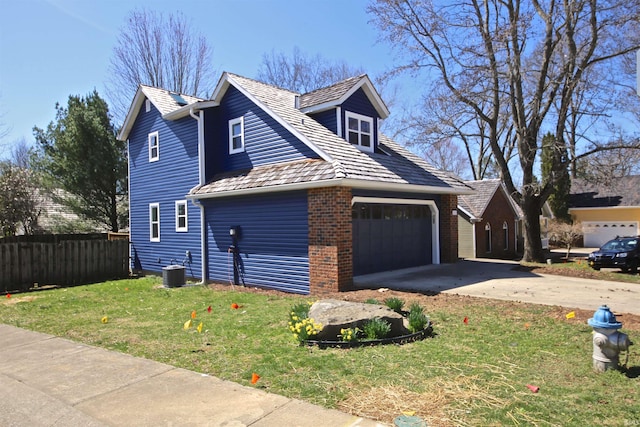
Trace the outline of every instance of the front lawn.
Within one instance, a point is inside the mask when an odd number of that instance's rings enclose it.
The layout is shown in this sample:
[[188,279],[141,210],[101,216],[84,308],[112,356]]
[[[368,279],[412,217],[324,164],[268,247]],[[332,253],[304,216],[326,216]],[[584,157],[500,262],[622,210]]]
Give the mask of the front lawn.
[[[163,289],[160,278],[146,278],[13,295],[0,301],[0,322],[35,330],[181,367],[265,390],[389,423],[404,411],[413,411],[431,426],[523,425],[562,426],[604,425],[621,426],[640,422],[640,355],[632,348],[627,372],[593,373],[591,330],[585,321],[594,313],[576,310],[575,317],[566,318],[567,309],[449,295],[428,296],[397,292],[356,291],[331,296],[360,301],[398,297],[408,304],[419,301],[433,322],[436,337],[408,344],[346,349],[321,349],[299,346],[288,328],[290,307],[314,298],[224,286]],[[630,328],[623,328],[633,341],[640,341],[640,327],[633,321]],[[255,385],[251,385],[252,372],[262,377]],[[527,388],[527,384],[539,387],[537,394]],[[626,315],[618,319],[624,324]]]

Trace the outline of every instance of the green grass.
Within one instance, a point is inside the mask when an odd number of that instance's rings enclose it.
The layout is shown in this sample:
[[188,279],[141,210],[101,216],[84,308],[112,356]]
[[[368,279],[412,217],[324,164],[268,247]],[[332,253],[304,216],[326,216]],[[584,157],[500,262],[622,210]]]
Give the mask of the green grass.
[[[391,422],[401,409],[413,410],[432,425],[539,425],[543,426],[630,425],[640,422],[640,358],[636,350],[630,354],[631,375],[615,371],[597,375],[592,370],[591,328],[583,321],[560,319],[553,307],[475,299],[444,309],[430,310],[428,296],[416,297],[434,324],[436,337],[400,346],[393,345],[347,349],[321,349],[299,346],[287,326],[292,306],[314,299],[307,297],[193,287],[164,289],[159,278],[143,278],[15,295],[0,300],[0,322],[39,331],[166,363],[250,386],[252,371],[262,376],[258,386],[270,392]],[[196,310],[192,328],[184,330],[183,325]],[[529,384],[539,385],[540,391],[535,394],[525,387]],[[393,390],[392,397],[378,398],[386,390]],[[194,329],[201,321],[204,326],[201,334]],[[632,341],[640,341],[636,332],[630,334]],[[240,305],[238,309],[231,309],[232,302]],[[105,315],[108,323],[100,322]]]

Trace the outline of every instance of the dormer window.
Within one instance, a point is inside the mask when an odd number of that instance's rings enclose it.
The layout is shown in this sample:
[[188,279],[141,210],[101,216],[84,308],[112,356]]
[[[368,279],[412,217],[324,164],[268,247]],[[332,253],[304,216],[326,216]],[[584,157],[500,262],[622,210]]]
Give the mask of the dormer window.
[[374,152],[374,147],[373,118],[350,112],[345,112],[346,128],[346,140],[364,151]]

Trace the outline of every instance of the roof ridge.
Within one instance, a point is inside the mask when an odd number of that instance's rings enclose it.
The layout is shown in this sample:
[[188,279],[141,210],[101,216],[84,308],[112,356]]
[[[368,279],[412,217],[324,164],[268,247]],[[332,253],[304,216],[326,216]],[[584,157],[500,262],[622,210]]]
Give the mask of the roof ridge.
[[300,94],[303,96],[312,94],[319,91],[326,90],[332,87],[336,86],[341,85],[351,80],[360,80],[365,77],[369,76],[365,73],[359,75],[346,78],[335,82],[329,85],[314,89],[314,90]]
[[231,77],[235,77],[263,85],[269,87],[282,91],[290,93],[294,95],[300,95],[300,93],[269,83],[259,80],[252,78],[251,78],[234,73],[230,72],[224,72]]

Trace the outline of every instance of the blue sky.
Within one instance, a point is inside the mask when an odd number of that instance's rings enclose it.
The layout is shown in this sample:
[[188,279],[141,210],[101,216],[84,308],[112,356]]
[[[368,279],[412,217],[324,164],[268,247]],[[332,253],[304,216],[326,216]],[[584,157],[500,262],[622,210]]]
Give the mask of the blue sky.
[[55,118],[55,102],[65,105],[69,95],[85,95],[95,89],[105,97],[104,83],[108,78],[108,65],[118,35],[127,15],[132,9],[144,7],[167,14],[181,11],[198,31],[204,35],[213,49],[213,64],[218,72],[228,71],[254,78],[264,55],[274,50],[290,53],[296,46],[309,55],[319,54],[329,60],[345,61],[353,67],[361,67],[373,78],[391,66],[394,54],[387,45],[378,42],[378,31],[368,22],[371,18],[366,12],[367,0],[129,0],[0,0],[0,123],[11,132],[0,142],[0,157],[7,154],[7,146],[24,137],[30,145],[33,140],[32,127],[44,128]]

